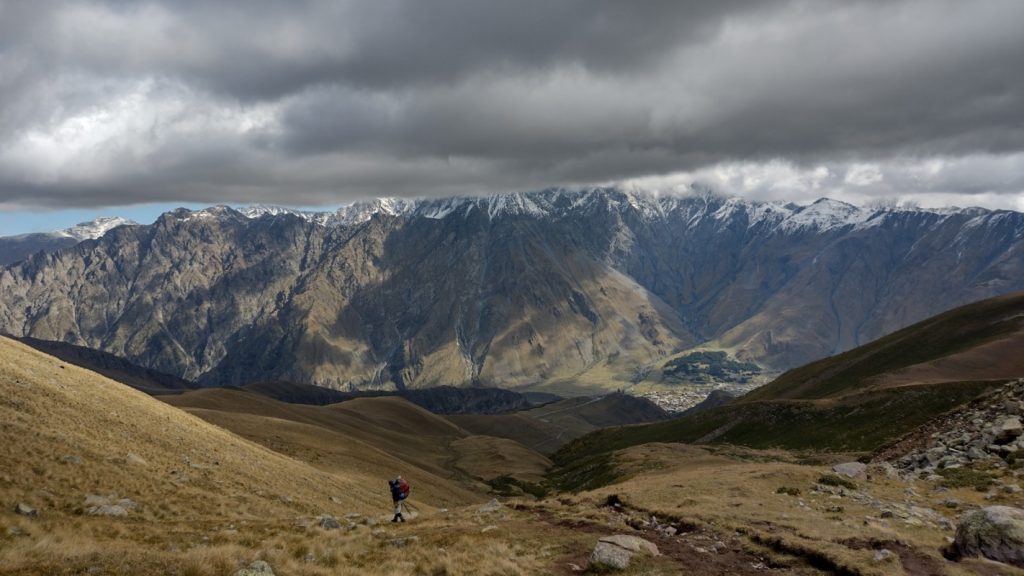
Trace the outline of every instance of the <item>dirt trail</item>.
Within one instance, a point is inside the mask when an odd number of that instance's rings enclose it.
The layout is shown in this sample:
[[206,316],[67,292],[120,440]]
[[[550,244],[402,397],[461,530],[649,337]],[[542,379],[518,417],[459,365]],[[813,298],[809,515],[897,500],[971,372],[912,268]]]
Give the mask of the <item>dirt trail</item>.
[[[534,520],[556,528],[588,533],[596,537],[625,533],[643,538],[657,545],[662,557],[656,561],[660,563],[671,563],[673,572],[713,575],[815,574],[822,573],[806,565],[779,565],[751,551],[745,538],[739,535],[727,535],[678,520],[660,519],[619,502],[602,507],[610,514],[608,524],[582,518],[564,518],[545,506],[520,505],[514,509],[532,513]],[[556,567],[560,574],[578,574],[576,567],[586,570],[591,548],[575,551],[560,559]],[[613,526],[622,523],[632,526],[632,531]],[[577,506],[587,505],[580,502]]]

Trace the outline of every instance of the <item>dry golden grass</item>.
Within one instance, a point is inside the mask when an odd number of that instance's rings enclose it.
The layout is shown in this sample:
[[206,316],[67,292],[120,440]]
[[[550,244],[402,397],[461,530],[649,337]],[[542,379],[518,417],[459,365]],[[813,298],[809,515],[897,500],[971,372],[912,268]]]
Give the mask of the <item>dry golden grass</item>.
[[[566,545],[577,552],[589,545],[569,530],[534,524],[526,514],[509,511],[481,517],[472,506],[441,512],[436,506],[484,501],[485,495],[411,466],[418,481],[411,503],[413,521],[405,525],[377,524],[391,515],[384,479],[401,466],[411,467],[378,448],[322,426],[280,418],[206,410],[234,426],[249,426],[280,453],[93,373],[71,366],[8,339],[0,339],[0,503],[0,573],[29,575],[85,573],[211,575],[230,574],[257,558],[269,561],[278,574],[543,574]],[[337,413],[356,411],[363,422],[383,422],[396,433],[426,445],[438,434],[450,434],[467,466],[495,467],[488,454],[508,441],[474,439],[441,418],[422,422],[423,413],[395,421],[397,404],[355,403],[346,410],[326,409],[322,417],[331,422],[356,417]],[[88,493],[134,499],[139,507],[124,518],[92,517],[83,511]],[[336,516],[344,527],[339,530],[321,530],[316,519],[323,512]],[[27,518],[13,513],[16,502],[38,508],[39,518]],[[418,538],[398,548],[391,540],[410,536]],[[402,426],[426,429],[419,437]],[[436,449],[425,460],[444,456]]]
[[[911,573],[960,574],[972,574],[983,563],[1003,574],[1024,574],[1022,570],[977,560],[959,564],[944,561],[939,551],[953,531],[894,518],[881,519],[881,510],[897,505],[927,507],[955,522],[960,512],[943,507],[943,502],[953,497],[965,505],[992,505],[982,494],[970,489],[939,491],[935,485],[921,481],[910,484],[874,473],[869,481],[857,481],[859,490],[882,504],[882,509],[854,498],[815,493],[813,489],[819,477],[831,469],[823,463],[813,465],[798,463],[801,458],[787,452],[720,448],[713,449],[677,444],[649,444],[625,450],[615,455],[619,467],[630,479],[580,496],[597,502],[614,493],[631,505],[668,518],[677,518],[726,532],[738,531],[752,541],[797,556],[819,556],[836,567],[857,574],[904,574],[899,562],[874,562],[874,550],[847,545],[854,540],[905,543],[927,568],[916,567]],[[995,503],[1022,506],[1024,501],[1019,495],[1001,495]],[[776,493],[782,486],[800,489],[800,496]],[[830,462],[837,459],[835,455],[825,455]]]
[[506,474],[536,483],[551,464],[547,458],[513,441],[493,437],[472,435],[446,419],[399,398],[364,398],[327,406],[311,406],[282,403],[256,394],[234,390],[202,390],[177,396],[160,398],[215,424],[268,447],[307,462],[325,471],[362,471],[377,478],[379,482],[400,472],[414,482],[417,497],[440,506],[456,506],[481,501],[481,495],[487,488],[478,482]]
[[[468,477],[515,471],[531,477],[547,460],[509,441],[470,436],[456,426],[399,402],[367,402],[310,410],[261,401],[234,403],[232,396],[208,395],[204,407],[189,408],[204,420],[87,371],[67,365],[12,341],[0,338],[0,574],[171,574],[179,576],[229,576],[258,558],[269,562],[277,574],[319,576],[356,574],[493,575],[568,574],[570,562],[583,566],[598,536],[629,532],[656,540],[666,555],[640,559],[624,574],[817,573],[812,563],[858,575],[1024,573],[976,560],[958,564],[945,562],[938,551],[951,533],[941,528],[878,518],[880,510],[864,501],[812,493],[813,484],[829,467],[798,454],[652,444],[629,449],[614,457],[629,480],[589,493],[546,500],[515,499],[496,512],[480,513],[478,504],[486,497]],[[882,503],[925,506],[954,519],[958,512],[942,508],[941,501],[955,497],[965,504],[984,505],[983,495],[965,488],[938,493],[932,485],[917,481],[912,495],[901,481],[877,478],[860,484],[861,491]],[[398,465],[417,474],[408,524],[387,523],[389,504],[382,480]],[[92,517],[82,511],[87,493],[134,499],[140,507],[125,518]],[[666,538],[636,524],[650,514],[684,523],[690,534]],[[854,541],[899,544],[901,558],[881,563]],[[628,504],[628,515],[601,505],[614,492]],[[337,517],[343,528],[325,531],[317,521],[323,512]],[[40,509],[38,519],[12,513],[18,501]],[[697,548],[718,540],[729,544],[714,556]],[[395,455],[405,450],[422,450],[416,466]],[[1021,506],[1021,496],[1006,494],[995,502]],[[800,488],[798,497],[776,493],[781,486]],[[62,460],[64,456],[78,456],[80,463]]]

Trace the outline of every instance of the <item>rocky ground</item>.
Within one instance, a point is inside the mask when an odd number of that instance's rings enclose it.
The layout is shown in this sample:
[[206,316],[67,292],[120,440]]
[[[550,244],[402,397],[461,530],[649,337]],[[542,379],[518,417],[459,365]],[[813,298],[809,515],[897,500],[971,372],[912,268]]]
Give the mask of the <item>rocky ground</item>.
[[[972,471],[982,471],[999,480],[990,482],[992,489],[1015,494],[1021,490],[1016,480],[1024,474],[1024,428],[1021,418],[1024,413],[1024,378],[1008,383],[981,398],[934,421],[880,451],[875,457],[875,461],[891,463],[901,476],[939,481],[948,477],[970,478]],[[976,476],[980,485],[986,482],[980,476]]]

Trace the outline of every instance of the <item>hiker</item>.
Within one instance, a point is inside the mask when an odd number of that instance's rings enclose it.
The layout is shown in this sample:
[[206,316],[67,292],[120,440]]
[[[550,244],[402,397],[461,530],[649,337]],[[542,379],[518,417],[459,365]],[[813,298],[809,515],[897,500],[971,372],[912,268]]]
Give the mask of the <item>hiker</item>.
[[391,522],[405,522],[402,513],[402,506],[403,502],[408,496],[410,489],[408,482],[399,475],[394,479],[389,481],[389,485],[394,506],[394,516]]

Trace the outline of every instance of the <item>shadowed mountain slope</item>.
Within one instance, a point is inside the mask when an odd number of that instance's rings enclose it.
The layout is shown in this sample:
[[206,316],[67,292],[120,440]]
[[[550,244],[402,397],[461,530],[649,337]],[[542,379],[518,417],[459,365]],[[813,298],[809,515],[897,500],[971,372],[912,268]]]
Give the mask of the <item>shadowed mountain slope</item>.
[[108,353],[62,342],[41,340],[29,337],[17,338],[17,340],[41,352],[58,358],[64,361],[97,373],[116,381],[152,395],[176,393],[196,387],[193,383],[177,377],[133,364],[124,359]]

